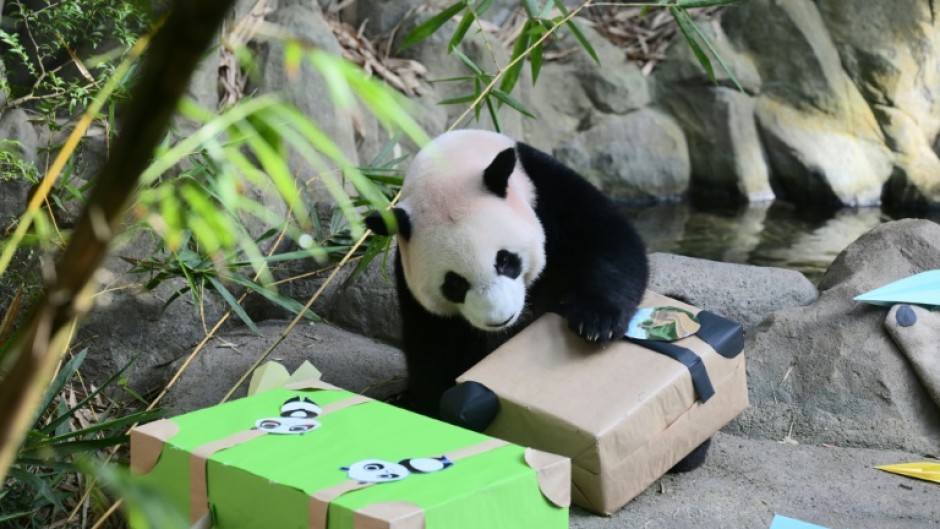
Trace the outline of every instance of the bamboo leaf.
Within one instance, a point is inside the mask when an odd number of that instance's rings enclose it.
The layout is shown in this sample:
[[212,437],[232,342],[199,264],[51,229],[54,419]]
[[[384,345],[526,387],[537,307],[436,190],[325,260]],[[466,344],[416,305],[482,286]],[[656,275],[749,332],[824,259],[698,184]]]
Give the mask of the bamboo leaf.
[[399,52],[427,38],[458,13],[466,7],[466,2],[462,0],[449,6],[443,11],[420,24],[410,31],[404,39],[399,48]]
[[464,14],[459,23],[457,28],[448,45],[448,53],[449,53],[460,44],[475,19],[475,15],[473,10],[467,10]]
[[538,5],[537,0],[523,0],[522,3],[527,15],[531,20],[538,17],[541,10]]
[[[481,79],[478,77],[474,79],[475,100],[481,96],[482,90],[482,86]],[[475,104],[473,109],[475,114],[475,118],[478,122],[480,118],[481,109],[481,105]]]
[[481,0],[475,4],[472,8],[478,17],[482,15],[493,5],[493,0]]
[[[532,50],[529,56],[532,78],[533,87],[538,79],[542,64],[543,43],[538,43]],[[543,26],[539,25],[533,29],[532,41],[537,42],[541,37],[545,30]]]
[[110,387],[112,383],[116,380],[131,366],[134,360],[131,360],[108,378],[105,382],[101,384],[93,391],[89,393],[81,400],[71,407],[67,412],[60,415],[43,427],[40,431],[46,434],[56,429],[56,427],[73,417],[78,409],[82,408],[102,391],[106,388]]
[[207,276],[207,280],[222,297],[229,306],[232,311],[241,319],[243,323],[257,335],[261,337],[261,332],[247,313],[232,294],[217,277],[211,276]]
[[271,289],[265,288],[247,279],[237,275],[226,278],[232,282],[243,286],[249,289],[288,311],[294,314],[298,314],[303,312],[303,317],[309,320],[317,322],[321,322],[322,318],[310,310],[304,311],[304,306],[295,300],[281,295]]
[[500,89],[507,93],[511,92],[517,82],[525,62],[523,56],[528,47],[530,38],[529,29],[535,24],[533,20],[527,20],[524,25],[521,32],[514,45],[510,61],[516,61],[511,67],[506,70],[503,77],[500,85]]
[[502,129],[495,106],[492,102],[491,97],[486,97],[484,100],[488,111],[490,115],[496,132],[501,132]]
[[79,438],[103,431],[123,429],[131,425],[150,421],[160,416],[163,412],[159,410],[149,410],[136,412],[110,420],[106,420],[82,429],[76,430],[50,438],[48,442],[33,445],[25,452],[30,453],[41,451],[48,448],[56,452],[61,448],[88,441],[96,441],[109,442],[111,443],[97,446],[109,446],[120,443],[125,436],[121,435],[107,437],[99,439],[83,439],[79,441],[67,441],[67,439]]
[[67,512],[59,497],[53,488],[43,479],[30,472],[14,467],[9,470],[10,476],[26,484],[35,490],[60,512]]
[[482,76],[485,75],[484,71],[478,66],[467,56],[460,50],[455,48],[453,52],[470,70],[478,76]]
[[456,97],[443,100],[436,103],[439,105],[446,105],[461,104],[470,103],[474,101],[478,96],[474,94],[467,94],[465,95]]
[[724,72],[728,75],[729,79],[733,82],[740,92],[744,92],[743,86],[742,86],[737,78],[728,66],[714,47],[711,42],[691,16],[689,22],[692,29],[696,32],[698,36],[708,49],[709,53],[715,58]]
[[514,98],[498,89],[493,89],[492,94],[499,100],[526,116],[533,119],[537,119],[535,115],[520,102]]
[[355,282],[368,267],[375,257],[381,253],[390,244],[391,238],[386,236],[384,241],[379,240],[384,238],[376,236],[371,238],[365,252],[354,270],[344,282],[344,285],[348,286]]
[[[585,50],[599,66],[601,63],[597,54],[593,47],[572,19],[566,20],[566,25],[574,36]],[[554,0],[556,7],[566,16],[568,15],[568,11],[564,4],[563,0]]]
[[47,410],[55,397],[61,393],[69,379],[76,373],[87,355],[89,349],[85,348],[75,355],[60,368],[59,372],[47,390],[37,410],[37,415],[33,422],[34,425],[39,416]]
[[691,19],[685,11],[679,8],[674,7],[670,7],[669,12],[676,21],[679,28],[698,61],[712,81],[716,80],[712,64],[707,55],[696,40],[695,30],[690,27],[691,23]]
[[724,5],[728,5],[742,1],[740,0],[677,0],[677,4],[683,8],[700,8]]

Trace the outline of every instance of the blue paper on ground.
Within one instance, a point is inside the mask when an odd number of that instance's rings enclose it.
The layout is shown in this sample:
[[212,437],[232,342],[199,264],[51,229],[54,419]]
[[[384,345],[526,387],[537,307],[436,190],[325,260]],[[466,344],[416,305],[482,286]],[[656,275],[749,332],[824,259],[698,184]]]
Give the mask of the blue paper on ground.
[[887,307],[900,303],[905,303],[928,306],[940,306],[940,270],[930,270],[891,283],[853,298],[856,300]]
[[817,525],[778,515],[775,515],[771,525],[770,529],[827,529],[827,528]]

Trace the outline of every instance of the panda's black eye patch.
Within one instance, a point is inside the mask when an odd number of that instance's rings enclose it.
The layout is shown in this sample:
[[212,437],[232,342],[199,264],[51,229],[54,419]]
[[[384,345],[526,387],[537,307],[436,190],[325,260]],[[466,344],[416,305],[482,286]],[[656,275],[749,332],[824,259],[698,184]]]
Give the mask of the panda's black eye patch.
[[456,273],[447,271],[443,285],[441,287],[441,292],[446,299],[454,303],[463,303],[470,286],[469,282],[463,277]]
[[514,279],[518,278],[522,270],[522,265],[521,258],[515,253],[504,250],[499,250],[496,255],[495,266],[497,274]]

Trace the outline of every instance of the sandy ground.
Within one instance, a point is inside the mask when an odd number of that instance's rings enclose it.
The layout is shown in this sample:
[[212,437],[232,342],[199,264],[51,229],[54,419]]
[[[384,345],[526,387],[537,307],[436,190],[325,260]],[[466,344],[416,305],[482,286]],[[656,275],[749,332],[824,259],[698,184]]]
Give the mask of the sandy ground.
[[767,529],[775,513],[835,529],[940,529],[940,485],[891,474],[871,468],[878,465],[930,460],[923,455],[896,451],[786,444],[769,440],[754,440],[718,433],[708,459],[699,469],[685,475],[667,475],[613,516],[603,517],[572,507],[570,528],[583,529]]

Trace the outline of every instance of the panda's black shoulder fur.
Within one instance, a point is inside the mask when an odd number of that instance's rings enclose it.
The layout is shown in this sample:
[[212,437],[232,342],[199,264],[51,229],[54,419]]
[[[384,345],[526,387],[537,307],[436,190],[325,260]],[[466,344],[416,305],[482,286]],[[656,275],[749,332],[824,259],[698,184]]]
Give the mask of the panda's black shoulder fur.
[[455,384],[455,379],[532,321],[548,311],[557,311],[567,318],[572,329],[587,340],[605,342],[622,335],[645,290],[648,277],[647,260],[643,242],[631,225],[608,198],[577,173],[549,155],[522,143],[517,143],[515,150],[522,168],[533,183],[536,196],[536,212],[545,233],[546,266],[541,275],[528,289],[524,316],[509,330],[498,333],[489,333],[476,329],[460,317],[442,317],[431,314],[420,305],[407,288],[400,259],[396,255],[396,280],[403,326],[402,338],[409,374],[409,389],[405,404],[424,414],[437,416],[441,393]]

